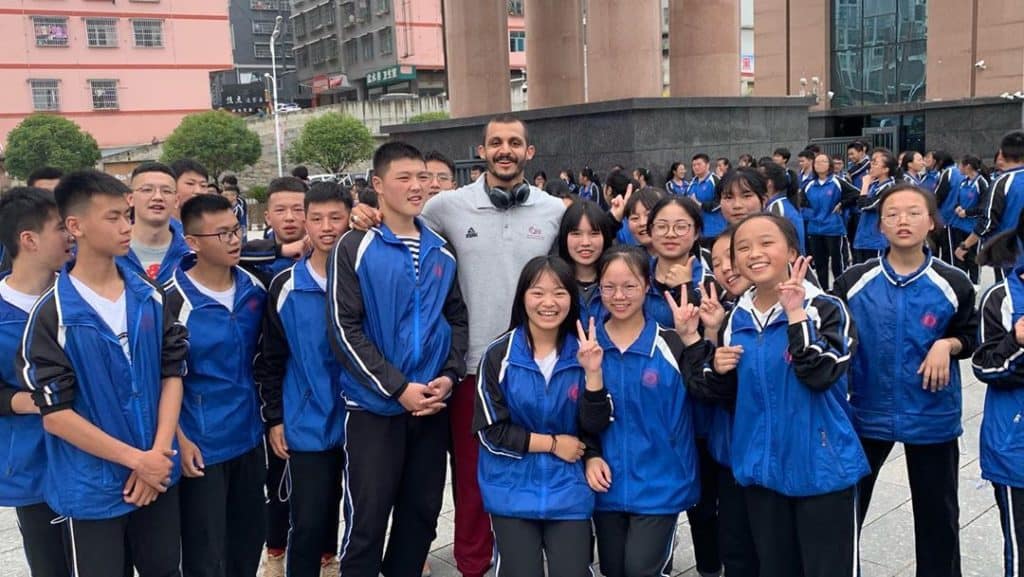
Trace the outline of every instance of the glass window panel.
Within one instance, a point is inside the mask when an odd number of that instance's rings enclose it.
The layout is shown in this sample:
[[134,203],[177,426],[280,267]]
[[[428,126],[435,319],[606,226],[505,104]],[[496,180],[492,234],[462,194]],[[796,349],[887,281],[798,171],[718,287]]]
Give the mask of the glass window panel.
[[861,36],[862,31],[861,5],[860,0],[834,0],[833,7],[833,32],[832,37],[833,49],[841,50],[859,47],[862,42]]
[[861,52],[857,50],[847,50],[832,53],[832,82],[831,87],[834,94],[831,105],[835,107],[857,106],[861,104],[862,94],[862,75]]
[[33,104],[33,109],[37,111],[54,111],[59,110],[59,85],[58,80],[50,79],[42,79],[38,80],[30,80]]
[[92,97],[92,107],[96,110],[118,109],[117,80],[89,80]]
[[923,101],[925,97],[926,41],[922,40],[900,44],[897,48],[898,74],[898,101],[905,102]]
[[896,15],[893,14],[870,17],[864,17],[864,31],[863,38],[865,46],[873,46],[885,44],[891,44],[896,42]]
[[864,88],[863,105],[882,104],[893,102],[896,95],[895,85],[896,79],[895,45],[865,48],[863,52],[863,76]]
[[894,14],[896,11],[896,0],[864,0],[864,16],[865,18],[888,14]]
[[898,25],[898,37],[899,41],[923,40],[926,39],[927,27],[927,9],[926,0],[899,0]]
[[67,21],[67,17],[48,17],[32,16],[36,46],[68,46],[69,38]]

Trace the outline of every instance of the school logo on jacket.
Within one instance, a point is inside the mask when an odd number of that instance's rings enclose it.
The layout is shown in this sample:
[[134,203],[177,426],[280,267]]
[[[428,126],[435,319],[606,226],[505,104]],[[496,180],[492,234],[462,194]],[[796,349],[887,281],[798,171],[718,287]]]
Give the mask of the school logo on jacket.
[[567,393],[567,397],[573,402],[577,402],[579,397],[579,383],[573,383],[568,389]]
[[528,233],[527,238],[533,240],[544,240],[545,238],[543,230],[538,227],[532,224],[528,229]]
[[477,238],[478,234],[477,233],[473,227],[471,227],[466,230],[465,238]]
[[433,268],[433,273],[435,277],[439,279],[443,278],[444,274],[444,267],[440,263],[436,263]]
[[659,382],[659,377],[658,373],[655,369],[649,368],[643,371],[641,381],[644,386],[652,389],[657,387]]
[[922,326],[929,329],[933,329],[937,326],[938,322],[937,316],[934,313],[928,312],[923,315],[921,319]]
[[792,355],[788,349],[787,349],[783,351],[783,357],[784,361],[787,365],[791,365],[792,363]]

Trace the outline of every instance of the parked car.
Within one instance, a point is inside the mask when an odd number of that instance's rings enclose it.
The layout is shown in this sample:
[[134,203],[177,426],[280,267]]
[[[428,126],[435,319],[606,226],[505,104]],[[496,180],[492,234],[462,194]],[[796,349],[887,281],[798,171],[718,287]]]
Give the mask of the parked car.
[[294,103],[280,103],[280,101],[277,105],[277,111],[280,113],[288,113],[302,110],[300,106]]

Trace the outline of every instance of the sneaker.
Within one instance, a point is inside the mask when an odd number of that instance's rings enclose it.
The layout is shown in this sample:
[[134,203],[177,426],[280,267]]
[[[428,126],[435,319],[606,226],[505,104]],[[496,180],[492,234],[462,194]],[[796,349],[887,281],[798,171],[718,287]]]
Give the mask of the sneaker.
[[285,577],[284,555],[274,555],[267,553],[264,562],[261,577]]
[[322,563],[320,574],[320,577],[340,577],[340,560],[335,556],[330,558],[326,563]]
[[432,569],[430,565],[429,560],[425,560],[423,568],[421,572],[421,577],[432,577]]

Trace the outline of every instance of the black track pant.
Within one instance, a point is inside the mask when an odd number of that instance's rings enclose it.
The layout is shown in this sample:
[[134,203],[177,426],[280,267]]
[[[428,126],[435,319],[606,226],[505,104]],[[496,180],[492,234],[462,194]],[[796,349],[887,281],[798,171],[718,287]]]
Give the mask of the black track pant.
[[287,572],[290,577],[319,577],[323,553],[336,547],[338,531],[342,473],[344,468],[344,453],[339,449],[319,452],[306,452],[290,451],[289,468],[292,489],[290,498],[291,524],[287,560]]
[[861,264],[878,257],[880,251],[872,249],[858,249],[854,248],[852,251],[853,264]]
[[179,563],[181,558],[179,504],[179,488],[175,485],[155,500],[152,504],[116,518],[100,520],[83,520],[67,519],[64,523],[68,563],[76,577],[106,577],[126,575],[126,567],[133,565],[140,577],[180,577]]
[[[961,560],[959,542],[959,517],[958,492],[959,444],[955,439],[944,443],[921,445],[904,444],[913,510],[917,567],[916,572],[917,577],[959,577],[961,573]],[[881,468],[895,444],[891,441],[882,441],[862,438],[861,441],[871,468],[871,474],[859,483],[859,518],[862,525],[868,509],[874,486]]]
[[843,253],[842,246],[843,237],[837,236],[808,235],[808,252],[813,258],[813,267],[822,289],[827,291],[831,284],[828,273],[831,272],[831,281],[834,282],[844,271],[846,267],[846,260]]
[[755,577],[759,575],[758,559],[751,530],[743,487],[736,482],[730,468],[719,465],[718,474],[719,498],[719,541],[721,545],[721,554],[726,576],[731,577]]
[[607,577],[659,577],[667,573],[675,543],[675,533],[678,515],[637,515],[621,512],[595,512],[593,519],[597,537],[597,543],[601,572]]
[[498,554],[495,573],[496,577],[545,577],[544,560],[547,552],[548,575],[564,577],[591,577],[592,573],[590,568],[591,552],[591,524],[589,520],[567,521],[548,521],[491,516]]
[[1003,534],[1004,577],[1019,577],[1024,576],[1024,557],[1019,553],[1024,546],[1024,489],[1009,487],[993,483],[995,498],[1000,514],[1000,522]]
[[180,484],[182,556],[182,572],[184,577],[252,577],[257,572],[264,543],[266,527],[263,480],[266,474],[265,452],[261,442],[257,447],[242,455],[221,463],[206,466],[202,477],[182,479]]
[[719,572],[722,567],[719,542],[719,524],[718,466],[709,452],[706,439],[697,439],[696,444],[699,462],[701,492],[698,503],[686,512],[690,528],[698,572],[712,574]]
[[744,487],[754,541],[759,560],[761,577],[855,577],[857,570],[857,536],[855,488],[809,497],[789,497],[759,486]]
[[[966,273],[974,284],[978,284],[979,280],[979,267],[977,263],[977,254],[979,245],[977,243],[968,250],[964,260],[958,259],[952,255],[952,264]],[[954,251],[959,244],[963,242],[969,237],[970,233],[950,226],[947,230],[948,237]]]
[[[289,527],[289,505],[285,478],[286,461],[281,459],[271,450],[269,438],[265,436],[267,470],[266,479],[266,545],[268,549],[284,551],[287,546]],[[331,552],[336,548],[333,548],[323,552]]]
[[53,522],[59,516],[45,503],[16,507],[17,519],[30,572],[33,577],[69,577],[70,573],[65,557],[64,538],[62,525]]
[[[341,574],[350,577],[406,577],[419,575],[436,534],[437,520],[442,506],[448,441],[448,413],[446,409],[435,415],[415,418],[408,413],[396,416],[382,416],[361,410],[351,410],[346,414],[345,470],[343,505],[346,523],[340,558]],[[385,553],[385,538],[389,517],[392,523]]]

